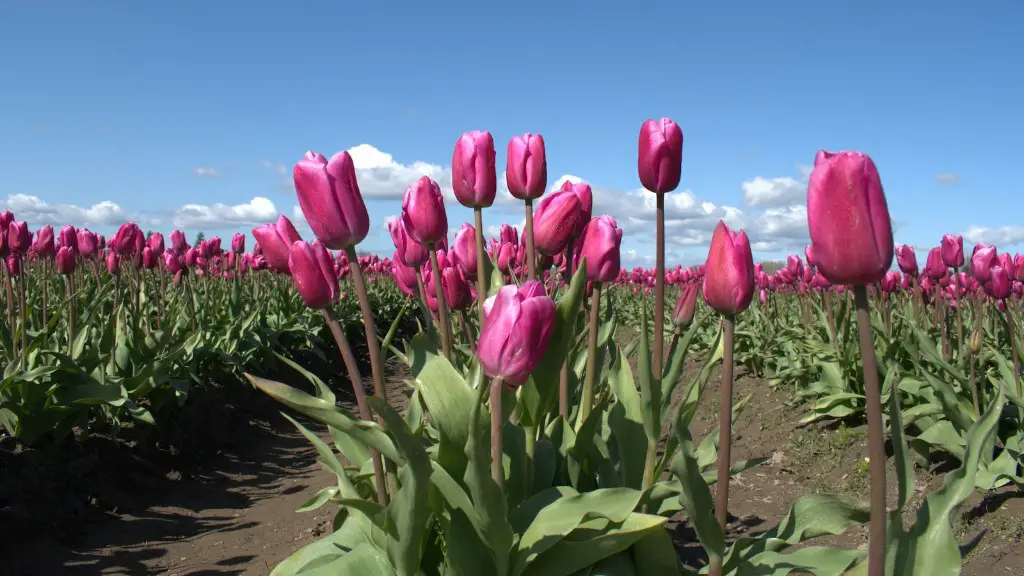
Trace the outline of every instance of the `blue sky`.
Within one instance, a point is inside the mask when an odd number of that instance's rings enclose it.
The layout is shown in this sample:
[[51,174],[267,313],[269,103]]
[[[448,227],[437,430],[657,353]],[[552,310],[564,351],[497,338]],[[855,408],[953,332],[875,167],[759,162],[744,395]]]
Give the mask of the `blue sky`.
[[[645,264],[653,253],[652,195],[637,192],[636,145],[639,126],[648,117],[670,116],[685,133],[683,183],[668,199],[669,261],[691,263],[704,259],[711,230],[719,218],[747,229],[761,258],[800,250],[806,241],[805,177],[817,149],[856,149],[872,155],[881,172],[899,242],[928,247],[949,230],[1012,249],[1024,240],[1024,226],[1015,211],[1021,192],[1024,75],[1019,74],[1024,3],[1018,1],[706,2],[383,2],[379,4],[299,1],[204,2],[0,1],[0,200],[33,226],[68,222],[107,233],[129,217],[152,229],[229,234],[296,209],[289,170],[308,148],[327,154],[352,147],[374,226],[362,248],[391,253],[384,219],[399,212],[401,192],[424,172],[446,185],[453,145],[463,130],[488,129],[496,138],[500,173],[509,137],[526,132],[542,133],[547,143],[550,186],[566,174],[583,179],[595,186],[596,211],[613,214],[624,229],[628,264]],[[485,212],[485,225],[522,222],[521,205],[509,200]],[[449,225],[453,230],[471,214],[449,200]]]

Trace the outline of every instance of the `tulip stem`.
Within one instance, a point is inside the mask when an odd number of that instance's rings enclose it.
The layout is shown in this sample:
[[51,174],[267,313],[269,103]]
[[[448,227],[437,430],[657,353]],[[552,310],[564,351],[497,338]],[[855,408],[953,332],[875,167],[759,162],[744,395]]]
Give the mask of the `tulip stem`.
[[663,328],[664,320],[664,282],[665,278],[664,225],[664,194],[658,193],[656,197],[656,246],[655,295],[654,356],[652,364],[655,386],[660,386],[662,375],[664,340]]
[[48,296],[49,272],[47,260],[43,259],[41,262],[41,274],[43,279],[42,286],[42,299],[41,303],[42,325],[43,330],[47,330],[48,322],[47,304]]
[[491,383],[490,392],[491,426],[490,432],[491,436],[491,468],[492,478],[500,489],[503,485],[504,476],[503,457],[503,443],[502,392],[503,382],[501,378],[494,378]]
[[440,327],[442,348],[444,356],[450,361],[451,359],[451,337],[449,327],[449,320],[448,309],[443,289],[442,279],[436,252],[432,242],[428,247],[429,256],[433,275]]
[[[977,418],[981,417],[980,404],[980,395],[979,388],[976,381],[975,366],[975,362],[977,353],[982,351],[980,349],[976,352],[972,350],[971,357],[970,370],[973,404]],[[979,335],[979,345],[983,336],[982,327],[982,315],[984,308],[983,304],[979,301],[975,299],[975,333]]]
[[[564,361],[560,371],[559,388],[559,413],[563,420],[568,421],[569,415],[569,379],[568,356]],[[566,247],[564,254],[564,263],[566,274],[564,280],[567,287],[573,275],[573,270],[574,240],[570,239]],[[573,325],[572,329],[570,333],[575,333],[575,326],[578,311],[574,311],[571,317]]]
[[[731,430],[733,390],[734,356],[734,317],[730,315],[722,315],[723,356],[722,375],[720,388],[719,449],[717,464],[716,497],[715,510],[716,518],[724,533],[728,523],[728,508],[731,455]],[[722,557],[715,556],[711,560],[709,573],[713,576],[722,576]]]
[[590,316],[588,339],[588,346],[585,378],[582,399],[576,429],[581,429],[590,413],[594,397],[594,386],[596,377],[597,343],[600,313],[601,282],[594,281],[591,299]]
[[[347,370],[361,419],[368,422],[374,420],[366,400],[366,395],[359,369],[346,336],[335,316],[330,309],[323,309],[322,312],[325,320],[333,336]],[[383,464],[380,454],[377,450],[371,448],[371,455],[378,501],[381,506],[387,506],[389,501],[385,480]]]
[[953,269],[955,284],[955,299],[957,306],[957,356],[958,361],[963,357],[965,346],[963,334],[963,311],[962,313],[963,303],[961,289],[960,275],[955,267]]
[[467,320],[466,315],[464,310],[460,310],[457,312],[461,331],[464,337],[469,344],[472,353],[475,355],[476,351],[476,340],[474,336],[471,332],[471,328],[470,324]]
[[1012,311],[1011,302],[1004,300],[1005,316],[1007,327],[1008,342],[1011,349],[1014,382],[1012,383],[1019,397],[1022,394],[1020,383],[1019,362],[1019,354],[1017,348],[1015,334],[1015,323]]
[[865,286],[859,285],[853,287],[864,379],[868,425],[869,462],[870,484],[870,519],[868,557],[868,576],[884,576],[886,535],[886,460],[884,432],[882,419],[881,396],[870,317],[869,303]]
[[432,330],[434,326],[434,322],[433,317],[430,311],[426,295],[425,288],[421,272],[419,267],[416,267],[416,273],[415,271],[418,294],[419,292],[420,305],[425,322],[425,329]]
[[485,259],[487,258],[484,238],[482,214],[482,207],[475,207],[474,212],[477,270],[476,280],[477,302],[479,321],[479,329],[482,333],[485,319],[484,305],[488,292],[488,278],[486,272]]
[[537,280],[533,222],[533,199],[528,197],[525,201],[525,223],[526,245],[527,253],[526,253],[528,276],[528,280]]
[[70,355],[74,344],[76,316],[76,303],[74,297],[74,286],[73,275],[67,275],[66,288],[67,298],[69,302],[69,309],[67,329],[68,329],[68,354]]

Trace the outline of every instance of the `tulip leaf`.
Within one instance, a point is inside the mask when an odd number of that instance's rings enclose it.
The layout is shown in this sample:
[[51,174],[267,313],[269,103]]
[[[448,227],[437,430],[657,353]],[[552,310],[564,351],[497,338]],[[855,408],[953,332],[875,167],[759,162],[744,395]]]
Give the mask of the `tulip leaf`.
[[631,369],[621,349],[616,348],[608,381],[612,393],[617,399],[608,414],[608,421],[617,451],[620,480],[622,486],[640,489],[642,484],[644,468],[644,457],[648,442],[644,426],[644,416],[641,398],[635,386]]
[[687,512],[688,519],[693,527],[700,542],[710,556],[720,557],[724,554],[725,544],[723,529],[714,515],[711,491],[701,475],[693,447],[693,442],[688,427],[678,419],[673,429],[680,449],[671,465],[672,472],[679,480],[682,488],[678,497],[680,503]]
[[[618,554],[655,531],[664,532],[663,526],[668,518],[638,513],[631,513],[620,523],[601,516],[596,511],[579,524],[577,528],[556,543],[535,559],[520,573],[524,576],[557,576],[571,573]],[[665,546],[674,552],[671,541],[660,540],[659,544],[663,551]],[[632,561],[623,556],[623,561],[632,566]]]

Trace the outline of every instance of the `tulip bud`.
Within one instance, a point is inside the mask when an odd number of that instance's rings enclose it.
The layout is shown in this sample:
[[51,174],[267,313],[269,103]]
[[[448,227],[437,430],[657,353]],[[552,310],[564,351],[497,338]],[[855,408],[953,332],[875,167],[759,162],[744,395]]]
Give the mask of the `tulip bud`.
[[337,300],[339,290],[331,259],[325,247],[316,239],[312,244],[301,241],[294,242],[290,248],[288,267],[298,292],[308,307],[315,309],[324,309]]
[[601,215],[591,220],[584,229],[579,248],[575,258],[575,267],[579,266],[582,258],[586,259],[586,272],[588,280],[596,282],[613,282],[620,272],[620,248],[622,236],[622,230],[617,226],[617,222],[610,215]]
[[395,281],[403,293],[412,298],[418,298],[418,288],[416,278],[416,268],[403,264],[396,250],[396,253],[392,260],[392,275]]
[[982,283],[988,282],[991,277],[991,268],[996,264],[996,247],[990,247],[983,244],[977,244],[971,258],[971,275],[978,281]]
[[523,200],[540,198],[544,194],[547,184],[547,171],[545,145],[542,135],[527,133],[521,136],[516,136],[511,139],[508,145],[506,167],[506,180],[509,191],[513,197]]
[[520,287],[508,284],[499,290],[488,311],[485,303],[486,319],[479,338],[477,355],[487,376],[501,378],[508,386],[517,387],[522,384],[537,367],[546,351],[555,325],[556,308],[554,302],[545,295],[543,286],[538,280],[525,281]]
[[346,150],[333,156],[329,161],[321,154],[309,152],[293,168],[293,178],[301,210],[314,234],[327,248],[339,250],[360,243],[369,232],[369,217],[357,182],[353,160]]
[[897,245],[895,248],[895,254],[898,265],[901,271],[905,274],[913,276],[917,275],[919,271],[918,265],[914,248],[908,245]]
[[111,251],[106,258],[106,266],[108,273],[114,276],[118,276],[120,269],[120,257],[117,252]]
[[812,267],[815,266],[815,263],[813,245],[809,244],[805,246],[805,259],[808,267]]
[[996,264],[1004,269],[1007,273],[1012,281],[1016,275],[1013,258],[1009,253],[998,253],[996,257]]
[[569,242],[574,236],[582,218],[579,199],[572,191],[559,191],[544,197],[540,202],[533,215],[533,221],[534,239],[536,250],[542,254],[553,255],[564,251]]
[[406,230],[411,238],[420,244],[427,245],[439,242],[447,236],[447,219],[442,196],[438,184],[427,176],[422,176],[406,190],[403,200],[401,217]]
[[1001,300],[1010,296],[1012,285],[1008,271],[998,265],[991,267],[989,280],[986,284],[986,290],[990,296],[996,299]]
[[120,226],[117,232],[111,240],[111,249],[116,252],[121,253],[130,253],[135,251],[136,245],[136,234],[142,234],[138,226],[133,222],[126,222]]
[[697,296],[699,291],[699,287],[695,282],[684,286],[680,295],[675,305],[671,318],[674,325],[678,328],[686,328],[690,326],[695,316]]
[[77,232],[78,250],[82,258],[94,258],[100,250],[98,242],[98,238],[96,234],[87,229],[83,228]]
[[217,236],[213,236],[208,240],[206,241],[209,254],[205,257],[209,258],[213,256],[221,253],[221,238]]
[[803,263],[797,255],[792,254],[787,257],[787,270],[792,277],[796,280],[803,276]]
[[641,127],[638,146],[638,172],[640,181],[645,189],[655,193],[664,193],[674,191],[680,182],[683,141],[683,135],[679,126],[670,119],[663,118],[659,120],[647,119]]
[[396,259],[400,260],[405,266],[417,268],[427,261],[429,257],[429,252],[425,246],[416,242],[410,237],[403,219],[401,218],[396,218],[388,221],[389,232],[396,248]]
[[464,274],[459,266],[449,266],[442,271],[442,289],[444,293],[446,302],[450,310],[464,310],[469,308],[473,302],[470,286],[466,279]]
[[735,233],[721,220],[714,231],[706,265],[706,271],[703,282],[703,293],[705,301],[710,307],[723,314],[735,314],[744,310],[749,306],[753,296],[754,284],[752,255],[748,238],[744,232]]
[[62,247],[66,247],[75,252],[77,252],[79,248],[78,244],[77,231],[75,227],[68,225],[64,225],[61,230],[59,236],[60,243]]
[[54,233],[53,228],[49,225],[45,225],[36,232],[36,239],[32,246],[32,250],[41,257],[48,258],[53,257],[56,251],[54,243]]
[[519,235],[516,227],[506,224],[502,224],[500,228],[498,243],[510,243],[514,245],[519,245]]
[[853,285],[868,285],[880,280],[891,265],[893,257],[893,243],[890,217],[883,189],[877,169],[869,156],[856,152],[828,153],[822,150],[818,152],[808,186],[808,222],[816,263],[821,272],[833,283]]
[[175,229],[170,233],[170,238],[173,251],[182,256],[189,247],[185,235],[181,230]]
[[948,268],[943,261],[940,247],[935,247],[930,250],[927,257],[923,273],[934,280],[939,280],[948,274]]
[[148,238],[147,245],[156,258],[161,258],[165,250],[165,242],[163,234],[156,232],[152,232]]
[[74,272],[76,264],[74,250],[70,247],[65,245],[58,250],[56,259],[58,272],[64,275],[70,275]]
[[475,231],[474,227],[465,222],[456,233],[449,256],[455,265],[459,266],[465,274],[468,279],[475,280],[477,272],[476,243]]
[[17,255],[21,255],[27,252],[31,246],[32,242],[32,235],[29,230],[27,222],[23,221],[10,222],[7,229],[8,241],[8,245],[11,252]]
[[980,328],[976,328],[972,333],[968,343],[968,348],[972,354],[978,354],[982,350],[983,344],[983,330]]
[[592,217],[593,195],[590,185],[585,183],[574,183],[569,180],[565,180],[559,190],[559,192],[570,192],[576,195],[579,201],[581,217],[573,237],[578,237],[582,235],[583,229],[590,221]]
[[288,264],[292,243],[302,240],[291,221],[285,215],[280,215],[276,223],[263,225],[252,230],[252,234],[261,248],[269,266],[279,272],[286,272],[290,269]]
[[142,252],[142,264],[143,268],[148,269],[153,269],[157,266],[159,258],[153,250],[147,245]]
[[245,234],[241,233],[235,233],[232,239],[232,252],[236,254],[240,254],[245,252]]
[[947,267],[954,268],[958,268],[964,264],[963,245],[962,235],[944,234],[941,240],[941,254],[943,262]]
[[492,205],[496,195],[496,155],[493,138],[489,132],[472,131],[462,134],[455,146],[452,163],[452,184],[454,193],[457,199],[463,206],[484,208]]

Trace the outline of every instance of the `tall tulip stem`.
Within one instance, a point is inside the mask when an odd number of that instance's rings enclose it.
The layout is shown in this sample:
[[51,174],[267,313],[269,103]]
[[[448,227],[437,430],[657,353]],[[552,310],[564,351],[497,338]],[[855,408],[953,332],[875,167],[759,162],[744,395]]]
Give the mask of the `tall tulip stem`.
[[504,475],[503,458],[503,423],[502,394],[503,380],[499,378],[493,378],[489,392],[490,396],[491,424],[490,430],[491,440],[491,471],[493,480],[499,487],[503,486]]
[[[372,421],[373,417],[366,400],[366,396],[358,366],[346,336],[335,316],[329,309],[323,309],[322,313],[335,341],[347,370],[361,419],[365,421]],[[389,499],[386,487],[383,464],[380,454],[377,450],[371,448],[371,455],[377,494],[377,500],[380,505],[387,506]]]
[[[730,315],[722,315],[723,355],[722,375],[720,388],[719,449],[717,464],[716,496],[715,511],[717,520],[724,533],[728,523],[728,509],[731,456],[731,430],[734,362],[734,317]],[[713,576],[721,576],[722,568],[722,557],[713,557],[709,573]]]
[[354,246],[347,246],[345,250],[349,260],[349,267],[354,286],[360,305],[370,359],[371,369],[374,385],[374,395],[383,401],[388,402],[384,378],[380,350],[374,316],[365,281]]
[[1011,350],[1011,354],[1014,380],[1013,385],[1019,397],[1022,393],[1020,382],[1020,376],[1019,355],[1016,342],[1015,331],[1015,322],[1012,310],[1012,305],[1010,301],[1006,300],[1004,302],[1008,341]]
[[476,285],[477,297],[477,305],[479,320],[479,329],[482,331],[485,319],[485,313],[483,304],[487,297],[488,289],[488,280],[485,265],[486,251],[483,228],[482,211],[481,207],[474,207],[474,214],[477,269]]
[[655,385],[659,386],[662,379],[662,370],[664,341],[663,328],[665,311],[664,304],[665,255],[664,248],[664,194],[656,194],[656,246],[655,295],[654,356],[652,364]]
[[957,355],[958,361],[962,356],[966,347],[963,335],[963,301],[961,289],[960,275],[955,267],[953,269],[955,284],[955,299],[957,306],[956,312],[957,314]]
[[[568,420],[569,416],[569,378],[568,357],[561,367],[559,383],[559,414],[564,420]],[[574,239],[570,239],[564,253],[564,263],[566,274],[564,280],[568,286],[568,284],[573,276]],[[575,331],[575,327],[577,310],[572,314],[573,322],[573,334]]]
[[441,341],[443,353],[446,358],[451,360],[451,335],[449,327],[449,317],[447,304],[443,289],[442,279],[436,252],[432,243],[428,249],[432,272],[434,282],[441,336]]
[[525,200],[525,223],[526,245],[526,256],[528,268],[528,280],[537,280],[533,220],[533,201],[530,197]]
[[886,459],[884,433],[882,419],[881,394],[871,326],[869,305],[866,288],[861,285],[853,287],[864,379],[868,428],[871,521],[869,531],[868,576],[884,576],[885,563],[886,523]]
[[419,267],[416,267],[415,273],[417,285],[417,290],[419,295],[420,305],[425,323],[425,328],[429,330],[433,328],[434,322],[429,307],[426,295],[422,274]]
[[588,347],[585,378],[582,397],[577,425],[577,429],[581,428],[589,415],[592,408],[594,396],[594,388],[596,376],[597,342],[600,314],[601,282],[593,282],[593,289],[591,300],[588,340]]

